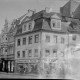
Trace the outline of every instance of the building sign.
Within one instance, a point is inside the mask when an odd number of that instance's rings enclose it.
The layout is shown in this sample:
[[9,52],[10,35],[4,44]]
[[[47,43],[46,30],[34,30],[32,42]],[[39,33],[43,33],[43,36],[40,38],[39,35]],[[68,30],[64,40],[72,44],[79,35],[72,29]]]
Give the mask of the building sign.
[[37,63],[39,61],[37,60],[18,60],[15,62],[20,63]]

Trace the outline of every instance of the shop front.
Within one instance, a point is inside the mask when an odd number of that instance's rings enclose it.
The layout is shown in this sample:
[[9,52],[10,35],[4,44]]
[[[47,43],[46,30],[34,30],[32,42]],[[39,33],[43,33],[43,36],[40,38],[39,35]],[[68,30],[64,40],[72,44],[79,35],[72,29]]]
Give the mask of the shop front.
[[29,60],[24,62],[23,63],[19,61],[17,64],[17,72],[21,73],[30,74],[37,74],[38,72],[38,63],[37,62],[33,62]]
[[8,72],[8,61],[6,59],[2,58],[1,57],[0,69],[1,72]]
[[8,72],[14,72],[14,60],[8,60]]
[[0,72],[2,72],[3,64],[1,58],[0,61]]

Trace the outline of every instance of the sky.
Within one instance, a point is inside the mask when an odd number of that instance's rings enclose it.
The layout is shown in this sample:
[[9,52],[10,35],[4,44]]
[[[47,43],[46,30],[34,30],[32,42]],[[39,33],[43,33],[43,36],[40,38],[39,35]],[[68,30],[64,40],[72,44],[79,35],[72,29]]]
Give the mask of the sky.
[[32,10],[36,9],[37,12],[41,10],[45,9],[45,7],[52,7],[53,9],[54,10],[59,11],[59,8],[68,2],[70,0],[0,0],[0,32],[1,34],[1,30],[2,30],[4,26],[5,21],[6,17],[9,22],[10,22],[14,19],[16,19],[25,14],[25,12],[26,14],[28,9],[32,9]]

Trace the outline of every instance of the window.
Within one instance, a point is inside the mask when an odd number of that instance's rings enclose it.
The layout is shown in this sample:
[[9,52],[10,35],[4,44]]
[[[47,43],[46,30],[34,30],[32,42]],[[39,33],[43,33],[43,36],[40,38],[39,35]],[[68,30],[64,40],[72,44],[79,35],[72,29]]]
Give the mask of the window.
[[32,28],[32,23],[29,23],[28,30],[31,30]]
[[32,44],[32,36],[29,36],[29,44]]
[[75,41],[77,37],[78,36],[74,35],[72,36],[72,40],[74,40]]
[[64,43],[64,38],[61,37],[61,43]]
[[25,55],[25,51],[22,51],[22,56],[24,59]]
[[57,36],[55,35],[52,37],[54,38],[54,42],[57,43]]
[[5,52],[7,52],[7,49],[5,49]]
[[54,50],[53,48],[53,56],[56,57],[57,57],[57,50]]
[[50,36],[47,35],[46,38],[46,42],[50,42]]
[[60,21],[57,21],[57,23],[56,28],[60,28]]
[[7,41],[7,38],[6,39]]
[[34,57],[38,57],[38,49],[35,49],[34,52]]
[[17,45],[20,46],[20,39],[17,40]]
[[26,38],[23,38],[23,45],[26,45]]
[[61,21],[59,20],[54,19],[51,21],[51,25],[52,29],[57,29],[61,28]]
[[35,43],[38,43],[39,41],[39,34],[35,35]]
[[49,50],[45,50],[45,56],[48,57],[50,56],[50,51]]
[[24,24],[23,29],[25,32],[26,30],[26,24]]
[[28,57],[32,57],[32,50],[28,50]]
[[52,23],[53,27],[55,27],[57,25],[54,23]]
[[17,58],[20,58],[20,51],[17,51]]

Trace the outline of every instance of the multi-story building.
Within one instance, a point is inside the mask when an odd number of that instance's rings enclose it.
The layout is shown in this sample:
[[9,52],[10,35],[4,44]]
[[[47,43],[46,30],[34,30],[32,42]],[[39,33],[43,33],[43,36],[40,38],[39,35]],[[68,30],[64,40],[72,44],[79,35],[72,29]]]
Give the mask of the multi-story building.
[[7,71],[7,64],[8,66],[7,57],[7,49],[8,43],[7,45],[8,40],[7,36],[8,30],[8,22],[6,18],[4,28],[2,31],[0,39],[1,39],[0,42],[1,40],[0,45],[0,53],[1,57],[0,55],[2,62],[1,61],[2,66],[2,71]]
[[16,20],[14,20],[12,21],[10,26],[11,26],[9,30],[7,35],[8,39],[8,45],[7,49],[8,53],[7,51],[8,55],[7,53],[8,66],[8,72],[14,72],[14,63],[15,65],[14,56],[14,48],[15,50],[14,45],[14,36],[16,32]]
[[26,15],[25,13],[24,15],[17,19],[14,19],[13,21],[9,23],[6,18],[5,23],[5,24],[3,29],[0,35],[0,60],[1,58],[0,62],[1,60],[0,66],[1,64],[1,69],[0,67],[1,71],[7,72],[5,71],[10,72],[14,72],[15,61],[14,58],[14,50],[15,50],[14,46],[15,48],[14,43],[14,36],[16,32],[17,27],[16,27],[20,22]]
[[[13,20],[11,23],[8,22],[7,19],[5,20],[5,24],[0,36],[0,58],[1,58],[1,67],[3,67],[1,68],[1,71],[6,72],[7,71],[7,72],[13,72],[13,68],[14,66],[13,66],[13,61],[14,61],[14,35],[16,31],[16,27],[15,26],[16,23],[13,22],[16,22]],[[13,46],[11,46],[11,43]],[[13,24],[12,23],[13,23]]]
[[[45,62],[45,61],[47,61],[47,58],[51,55],[53,56],[53,60],[57,59],[59,56],[59,54],[62,54],[63,56],[63,51],[65,47],[68,43],[68,30],[67,32],[68,23],[62,22],[62,18],[60,14],[61,13],[52,12],[48,11],[50,10],[46,8],[46,9],[36,13],[32,14],[32,16],[27,16],[27,17],[23,19],[22,23],[18,26],[16,35],[15,36],[15,65],[16,63],[15,67],[15,71],[16,71],[20,72],[18,71],[22,68],[25,69],[25,73],[33,73],[38,72],[39,68],[39,64],[41,60]],[[45,66],[45,64],[46,63],[42,64],[41,65]]]

